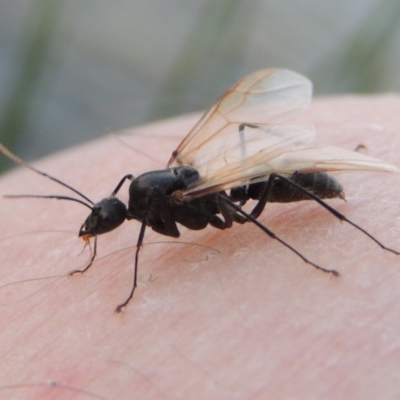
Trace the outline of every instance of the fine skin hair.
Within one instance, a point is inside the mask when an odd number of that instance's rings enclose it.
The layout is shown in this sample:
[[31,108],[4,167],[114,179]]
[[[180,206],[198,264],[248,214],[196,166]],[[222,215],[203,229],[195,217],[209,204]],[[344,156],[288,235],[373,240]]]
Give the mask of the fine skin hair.
[[[0,315],[3,325],[0,343],[2,357],[1,382],[13,383],[13,387],[0,387],[0,398],[62,398],[74,388],[90,392],[92,397],[130,399],[134,392],[144,398],[238,398],[245,399],[284,398],[395,398],[400,395],[397,382],[400,317],[399,303],[400,257],[384,251],[348,224],[340,222],[315,202],[267,205],[259,220],[315,263],[339,271],[340,278],[333,278],[311,267],[250,223],[222,231],[210,228],[199,231],[181,230],[181,238],[171,240],[147,229],[140,256],[138,286],[130,305],[119,315],[112,313],[131,287],[134,250],[141,224],[127,220],[120,228],[99,238],[98,259],[87,273],[68,278],[69,272],[85,265],[89,254],[76,234],[87,213],[86,208],[70,202],[40,199],[1,199],[0,216],[2,230],[0,236],[1,298]],[[112,135],[49,157],[34,165],[79,189],[93,200],[108,196],[122,177],[164,167],[172,151],[197,119],[197,115],[167,121],[132,130],[117,138]],[[315,123],[318,142],[334,144],[351,150],[363,143],[368,154],[400,166],[400,98],[395,96],[349,97],[316,100],[304,117]],[[353,172],[334,175],[344,186],[347,202],[336,198],[327,202],[390,247],[400,251],[400,174]],[[22,168],[1,177],[0,194],[66,194],[57,185]],[[119,199],[128,202],[128,186],[121,188]]]

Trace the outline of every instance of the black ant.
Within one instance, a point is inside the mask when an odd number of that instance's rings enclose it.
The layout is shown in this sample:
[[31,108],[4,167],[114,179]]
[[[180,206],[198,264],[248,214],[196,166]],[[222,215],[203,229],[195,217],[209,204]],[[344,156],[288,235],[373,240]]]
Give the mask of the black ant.
[[[397,167],[366,155],[332,146],[311,144],[314,135],[313,128],[298,125],[288,125],[288,121],[307,107],[311,101],[312,85],[308,79],[292,71],[280,69],[265,69],[253,73],[241,79],[224,94],[203,116],[172,154],[167,169],[148,172],[134,178],[129,174],[124,176],[110,196],[95,204],[83,194],[52,176],[38,170],[17,157],[0,144],[0,151],[14,161],[62,185],[80,196],[83,200],[67,196],[45,195],[15,195],[6,197],[28,197],[51,198],[75,201],[91,209],[90,214],[80,228],[79,234],[87,243],[94,237],[94,245],[89,264],[82,270],[74,270],[71,274],[84,272],[90,268],[96,256],[97,236],[115,229],[126,220],[136,219],[141,223],[135,256],[134,279],[131,291],[126,300],[115,309],[119,313],[130,301],[137,285],[138,259],[147,225],[160,234],[176,238],[180,235],[177,223],[193,230],[200,230],[209,225],[221,230],[232,227],[234,221],[241,224],[251,221],[271,237],[277,240],[297,255],[305,262],[324,272],[339,276],[338,271],[331,269],[326,269],[312,262],[257,220],[268,202],[285,203],[311,199],[316,201],[339,219],[349,223],[366,235],[384,249],[396,254],[400,253],[385,246],[370,234],[327,204],[323,199],[344,198],[343,188],[339,182],[327,173],[334,171],[361,170],[396,172]],[[126,180],[130,180],[128,207],[115,197]],[[258,201],[250,213],[245,212],[241,207],[250,199]]]

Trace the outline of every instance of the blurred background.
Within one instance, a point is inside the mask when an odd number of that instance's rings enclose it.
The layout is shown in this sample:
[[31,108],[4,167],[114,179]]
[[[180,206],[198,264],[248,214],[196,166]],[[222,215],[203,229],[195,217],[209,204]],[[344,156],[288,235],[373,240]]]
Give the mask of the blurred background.
[[[267,67],[285,67],[301,72],[313,80],[316,94],[365,93],[400,90],[400,0],[338,0],[334,1],[306,0],[273,1],[269,0],[114,0],[0,0],[0,141],[25,159],[30,160],[57,150],[98,137],[106,133],[160,119],[207,108],[237,79],[254,70]],[[5,168],[5,160],[0,156],[0,168]]]

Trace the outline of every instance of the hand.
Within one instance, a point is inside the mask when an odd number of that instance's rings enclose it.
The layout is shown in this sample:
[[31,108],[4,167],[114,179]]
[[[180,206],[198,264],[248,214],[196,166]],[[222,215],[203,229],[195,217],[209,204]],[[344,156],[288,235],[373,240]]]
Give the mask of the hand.
[[[398,341],[400,326],[399,292],[400,282],[400,257],[383,250],[349,224],[340,222],[315,202],[268,205],[259,220],[313,262],[341,273],[337,279],[315,269],[250,223],[223,231],[210,228],[194,232],[180,227],[182,237],[175,241],[146,229],[145,246],[140,252],[138,286],[133,299],[120,315],[114,314],[115,307],[125,300],[131,289],[135,247],[140,226],[137,221],[127,221],[116,231],[99,237],[97,262],[84,274],[68,278],[68,272],[84,266],[89,256],[88,248],[77,258],[84,245],[76,234],[90,210],[73,202],[39,199],[0,199],[0,218],[2,227],[0,261],[1,268],[0,313],[3,328],[0,337],[2,360],[0,393],[2,398],[42,398],[50,392],[53,398],[75,398],[71,394],[82,390],[106,399],[157,398],[365,398],[369,397],[392,398],[398,396],[397,372],[399,368]],[[172,151],[196,120],[197,116],[176,119],[132,130],[122,138],[132,149],[112,135],[39,161],[35,166],[79,189],[95,202],[110,194],[122,176],[163,168]],[[306,117],[316,124],[317,142],[334,144],[349,149],[365,144],[368,154],[400,166],[400,98],[393,96],[370,97],[348,97],[316,100]],[[387,245],[400,251],[399,218],[400,174],[354,172],[335,175],[345,188],[347,201],[333,200],[328,203]],[[27,170],[18,170],[1,178],[0,193],[71,194],[59,186]],[[127,203],[129,183],[121,188],[119,197]]]

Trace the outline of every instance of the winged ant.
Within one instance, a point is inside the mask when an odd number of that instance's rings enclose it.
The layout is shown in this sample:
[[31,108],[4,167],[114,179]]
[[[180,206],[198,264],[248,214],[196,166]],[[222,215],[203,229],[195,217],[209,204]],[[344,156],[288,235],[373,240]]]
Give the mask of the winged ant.
[[[43,176],[47,177],[77,194],[81,198],[53,195],[10,195],[5,197],[19,198],[23,197],[46,198],[75,201],[88,207],[91,211],[78,233],[88,244],[93,237],[94,244],[89,263],[81,270],[75,270],[70,274],[86,272],[96,259],[97,236],[115,229],[126,220],[135,219],[142,223],[136,247],[133,285],[128,297],[115,310],[119,313],[130,301],[137,285],[139,251],[142,245],[147,225],[160,234],[177,238],[180,234],[177,223],[193,230],[200,230],[209,225],[221,230],[231,227],[235,223],[252,222],[268,235],[280,242],[304,261],[317,269],[335,276],[339,275],[336,270],[324,268],[312,262],[257,220],[268,202],[284,203],[305,200],[314,200],[339,219],[347,222],[367,236],[382,248],[395,254],[400,253],[385,246],[369,233],[323,201],[334,198],[344,199],[343,186],[327,172],[359,170],[398,172],[398,168],[370,156],[328,145],[316,145],[312,143],[314,132],[312,127],[291,122],[298,114],[310,105],[312,94],[312,84],[306,77],[292,71],[281,69],[266,69],[254,72],[240,80],[222,95],[218,101],[209,109],[173,152],[166,169],[147,172],[135,178],[129,174],[124,176],[110,196],[95,203],[74,188],[26,163],[0,144],[0,150],[5,156]],[[115,197],[126,180],[130,180],[128,207]],[[249,213],[241,208],[251,199],[256,200],[256,205]]]

